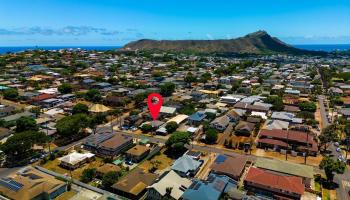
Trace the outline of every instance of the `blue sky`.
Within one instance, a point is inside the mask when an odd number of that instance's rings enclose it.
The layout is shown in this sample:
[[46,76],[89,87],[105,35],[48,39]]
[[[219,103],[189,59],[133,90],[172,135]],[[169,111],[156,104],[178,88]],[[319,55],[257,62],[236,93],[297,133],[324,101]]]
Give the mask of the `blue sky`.
[[122,45],[130,41],[144,38],[159,39],[225,39],[238,37],[259,30],[264,30],[290,44],[350,44],[350,0],[247,0],[243,1],[225,0],[208,1],[204,0],[75,0],[0,0],[0,46],[53,45]]

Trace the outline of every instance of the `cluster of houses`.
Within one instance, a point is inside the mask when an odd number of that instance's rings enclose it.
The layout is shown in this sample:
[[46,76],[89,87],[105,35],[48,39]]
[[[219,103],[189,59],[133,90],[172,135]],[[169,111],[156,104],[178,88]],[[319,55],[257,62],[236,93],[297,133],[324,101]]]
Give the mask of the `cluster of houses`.
[[[96,156],[104,158],[115,158],[122,155],[129,164],[138,164],[160,149],[159,145],[151,142],[135,142],[133,135],[142,134],[138,129],[149,123],[153,129],[147,134],[151,137],[167,138],[172,134],[166,127],[171,122],[175,122],[177,126],[176,131],[189,133],[194,142],[201,143],[206,139],[205,129],[210,128],[216,130],[221,137],[211,147],[249,149],[258,148],[268,151],[274,151],[295,156],[318,155],[317,133],[313,132],[300,113],[299,102],[312,101],[311,95],[315,89],[314,78],[310,75],[314,60],[301,58],[296,61],[294,57],[282,57],[290,62],[275,63],[276,56],[261,57],[259,64],[252,64],[239,71],[240,65],[244,60],[240,58],[222,58],[167,54],[133,54],[94,52],[82,50],[59,50],[61,51],[23,52],[16,62],[10,60],[0,75],[0,92],[16,89],[19,94],[16,101],[0,99],[0,120],[6,123],[7,127],[0,127],[0,141],[5,142],[7,138],[12,136],[15,123],[22,115],[34,118],[42,131],[55,138],[57,121],[72,114],[73,107],[79,103],[87,105],[89,114],[106,113],[115,109],[121,110],[123,118],[118,127],[119,131],[104,131],[92,134],[82,141],[82,152],[74,151],[59,158],[60,167],[75,170],[94,160]],[[301,199],[305,192],[313,192],[313,167],[286,162],[235,154],[230,155],[218,154],[212,162],[202,159],[203,155],[197,151],[188,151],[173,162],[166,170],[155,173],[136,167],[111,186],[111,190],[118,195],[132,199],[144,197],[148,199],[160,199],[170,195],[172,199],[206,199],[211,200],[219,199],[225,195],[231,199],[257,199],[262,198],[285,199]],[[28,168],[22,172],[0,180],[0,192],[14,199],[25,199],[20,192],[35,183],[29,179],[38,181],[45,175],[34,175],[35,168]],[[138,102],[136,97],[153,92],[162,93],[161,87],[166,83],[174,83],[175,89],[169,97],[164,97],[164,102],[157,120],[153,121],[147,109],[144,99]],[[339,113],[350,118],[350,96],[350,87],[344,83],[339,83],[330,88],[330,93],[341,96],[343,103]],[[66,183],[62,182],[56,183],[48,178],[47,184],[40,182],[42,190],[38,190],[38,194],[49,196],[51,200],[61,192]],[[119,160],[97,167],[97,176],[101,178],[106,173],[112,171],[122,171]],[[90,102],[82,95],[94,88],[102,94],[99,102]],[[276,110],[274,104],[265,101],[271,94],[281,98],[283,102],[282,109]],[[189,82],[185,80],[189,72],[198,78],[208,74],[212,77],[206,81]],[[217,69],[237,65],[235,74],[220,73]],[[69,84],[73,89],[68,93],[62,94],[58,89],[61,84]],[[210,172],[204,177],[199,178],[198,175],[202,168],[209,165]],[[177,65],[164,61],[169,58],[182,64]],[[32,108],[40,108],[41,113],[34,113]],[[10,54],[9,57],[16,58],[18,54]],[[55,59],[58,54],[62,59]],[[244,190],[238,189],[242,185]],[[36,54],[46,55],[41,57]],[[12,187],[17,187],[11,192]]]

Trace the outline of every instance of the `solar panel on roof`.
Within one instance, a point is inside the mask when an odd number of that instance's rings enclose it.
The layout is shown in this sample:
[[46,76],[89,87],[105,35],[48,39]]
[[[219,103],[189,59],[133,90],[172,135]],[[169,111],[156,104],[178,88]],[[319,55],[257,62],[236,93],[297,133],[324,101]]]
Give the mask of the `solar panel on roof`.
[[23,187],[23,184],[19,183],[8,178],[3,178],[1,179],[0,180],[0,185],[5,187],[9,189],[17,192],[19,190]]
[[224,162],[227,158],[228,157],[224,155],[220,155],[216,158],[215,162],[217,163],[221,163]]

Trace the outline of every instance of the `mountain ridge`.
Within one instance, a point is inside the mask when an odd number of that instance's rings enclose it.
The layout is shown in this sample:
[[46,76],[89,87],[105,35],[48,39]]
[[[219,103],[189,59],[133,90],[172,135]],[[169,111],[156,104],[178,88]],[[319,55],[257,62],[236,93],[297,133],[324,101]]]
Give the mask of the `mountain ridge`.
[[201,40],[162,40],[142,39],[128,43],[120,50],[125,51],[131,50],[132,51],[138,50],[145,51],[165,51],[184,52],[207,53],[237,53],[260,54],[278,53],[291,54],[325,54],[325,52],[319,51],[312,51],[300,49],[294,47],[280,40],[276,37],[272,37],[265,31],[260,30],[246,35],[245,36],[232,39]]

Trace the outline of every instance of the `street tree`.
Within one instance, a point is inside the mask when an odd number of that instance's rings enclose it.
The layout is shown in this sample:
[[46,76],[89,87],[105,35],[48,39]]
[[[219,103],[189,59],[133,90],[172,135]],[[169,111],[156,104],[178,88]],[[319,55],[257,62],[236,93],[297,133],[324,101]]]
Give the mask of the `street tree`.
[[320,146],[324,146],[324,150],[326,150],[327,149],[330,142],[334,142],[339,140],[339,138],[337,130],[335,124],[331,124],[322,130],[321,134],[319,135],[320,145]]
[[167,123],[165,127],[168,133],[173,133],[178,128],[178,124],[176,122],[172,121],[168,123]]
[[334,173],[343,174],[345,170],[346,166],[345,163],[342,162],[338,160],[335,160],[328,156],[327,156],[323,158],[319,166],[320,168],[324,170],[327,178],[327,180],[329,183],[333,182],[334,174]]

